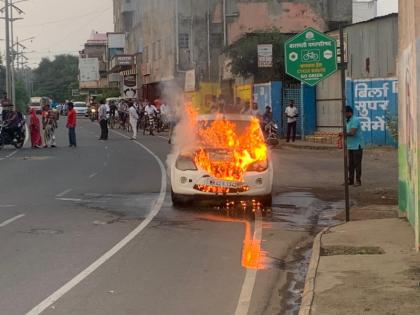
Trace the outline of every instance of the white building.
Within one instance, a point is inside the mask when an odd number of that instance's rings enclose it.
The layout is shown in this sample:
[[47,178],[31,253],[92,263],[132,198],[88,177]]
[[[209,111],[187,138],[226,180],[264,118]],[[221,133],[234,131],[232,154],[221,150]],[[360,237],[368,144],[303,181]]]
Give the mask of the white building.
[[378,16],[378,1],[376,0],[353,0],[353,23],[357,23],[369,20]]

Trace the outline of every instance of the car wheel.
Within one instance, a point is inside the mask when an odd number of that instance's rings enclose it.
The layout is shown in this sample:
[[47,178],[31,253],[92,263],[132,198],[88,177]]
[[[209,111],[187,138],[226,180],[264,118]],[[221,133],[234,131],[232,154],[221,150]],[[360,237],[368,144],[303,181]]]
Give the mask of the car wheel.
[[269,208],[273,207],[272,206],[272,195],[270,194],[271,195],[267,195],[261,198],[261,201],[264,207]]
[[17,149],[21,149],[22,148],[24,144],[24,140],[22,140],[14,144],[15,148]]
[[181,207],[185,207],[186,203],[186,201],[177,194],[173,192],[172,188],[171,191],[171,195],[172,203],[175,208]]

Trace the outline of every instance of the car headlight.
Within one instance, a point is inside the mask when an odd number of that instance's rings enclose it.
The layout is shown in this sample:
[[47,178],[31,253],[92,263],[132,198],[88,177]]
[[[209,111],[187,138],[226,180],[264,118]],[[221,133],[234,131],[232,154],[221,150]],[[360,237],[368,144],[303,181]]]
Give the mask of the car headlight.
[[178,170],[185,171],[196,171],[197,169],[197,167],[192,157],[187,155],[179,155],[176,161],[175,166]]
[[269,165],[268,160],[264,160],[266,161],[259,161],[252,164],[248,167],[247,171],[259,172],[263,172],[267,170]]

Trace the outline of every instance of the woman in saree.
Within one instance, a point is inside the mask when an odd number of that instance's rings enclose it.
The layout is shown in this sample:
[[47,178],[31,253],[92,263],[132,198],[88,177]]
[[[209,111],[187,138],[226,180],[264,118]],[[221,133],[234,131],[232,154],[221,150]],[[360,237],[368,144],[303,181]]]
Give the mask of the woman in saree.
[[36,110],[32,109],[30,111],[30,121],[29,126],[31,138],[32,148],[41,148],[42,144],[40,121],[36,114]]

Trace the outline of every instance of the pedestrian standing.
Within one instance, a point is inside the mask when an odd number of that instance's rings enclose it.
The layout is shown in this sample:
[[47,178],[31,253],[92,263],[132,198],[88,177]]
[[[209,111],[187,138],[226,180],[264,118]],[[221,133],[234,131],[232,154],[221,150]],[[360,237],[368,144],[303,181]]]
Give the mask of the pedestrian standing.
[[67,105],[68,110],[66,127],[68,128],[69,140],[69,147],[73,147],[75,148],[77,147],[76,138],[76,134],[75,130],[76,128],[77,118],[76,112],[74,109],[74,104],[70,101]]
[[40,129],[41,131],[40,121],[36,114],[36,113],[35,109],[30,109],[30,114],[29,129],[30,131],[32,148],[41,148],[42,146],[42,141],[41,134]]
[[129,109],[129,121],[132,128],[133,134],[131,138],[131,140],[136,140],[137,136],[137,125],[139,117],[138,113],[135,106],[131,103],[130,102]]
[[[361,186],[362,167],[362,163],[364,142],[363,136],[361,128],[360,119],[353,114],[353,108],[350,106],[346,106],[346,117],[347,121],[346,125],[347,137],[347,145],[349,160],[349,185]],[[356,174],[356,182],[354,181]]]
[[100,104],[98,111],[98,118],[100,125],[101,130],[101,134],[99,140],[104,141],[108,140],[108,125],[107,118],[108,120],[107,113],[107,107],[104,100],[102,100],[101,99]]
[[290,100],[288,106],[285,111],[285,114],[287,118],[287,142],[290,142],[291,135],[292,137],[292,141],[295,142],[296,138],[297,119],[299,115],[298,109],[296,107],[293,100]]

